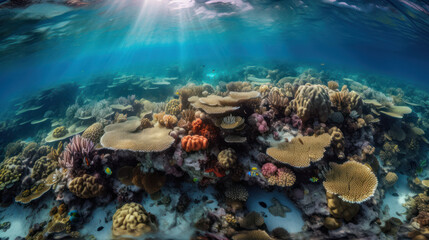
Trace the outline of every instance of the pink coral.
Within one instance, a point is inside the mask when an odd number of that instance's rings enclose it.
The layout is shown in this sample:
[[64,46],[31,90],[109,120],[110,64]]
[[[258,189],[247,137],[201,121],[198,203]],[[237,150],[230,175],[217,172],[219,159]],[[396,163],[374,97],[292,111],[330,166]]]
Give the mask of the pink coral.
[[262,173],[264,177],[268,178],[274,175],[277,171],[277,167],[272,163],[265,163],[262,167]]
[[295,128],[302,129],[302,121],[299,117],[299,116],[295,114],[293,115],[292,116],[292,126]]
[[58,160],[61,167],[70,169],[75,168],[82,164],[89,164],[89,160],[90,161],[94,151],[95,147],[93,142],[85,138],[83,138],[79,135],[77,135],[72,138],[71,142],[67,145]]
[[260,133],[262,134],[268,131],[269,129],[268,125],[263,116],[257,113],[254,113],[250,116],[249,121],[250,123],[256,126],[259,132]]

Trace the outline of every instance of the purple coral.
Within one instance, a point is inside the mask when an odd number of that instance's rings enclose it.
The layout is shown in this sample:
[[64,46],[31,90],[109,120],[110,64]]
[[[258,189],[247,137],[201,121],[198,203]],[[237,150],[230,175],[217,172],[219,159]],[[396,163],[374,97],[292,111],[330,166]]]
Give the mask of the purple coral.
[[292,116],[292,126],[295,128],[302,129],[302,120],[298,117],[299,116],[295,114],[293,115]]
[[254,113],[250,116],[249,121],[250,123],[256,126],[259,132],[260,133],[262,134],[268,131],[269,129],[268,125],[263,116],[257,113]]
[[79,135],[75,135],[72,139],[68,145],[66,146],[59,159],[59,163],[61,167],[66,168],[74,168],[81,164],[85,157],[88,161],[90,160],[94,150],[94,143],[86,138],[83,138]]

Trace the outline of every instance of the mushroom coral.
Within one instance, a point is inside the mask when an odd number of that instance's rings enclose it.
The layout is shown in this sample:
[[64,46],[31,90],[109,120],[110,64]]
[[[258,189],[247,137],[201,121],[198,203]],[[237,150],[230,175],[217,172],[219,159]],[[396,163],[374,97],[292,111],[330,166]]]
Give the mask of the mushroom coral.
[[169,148],[174,142],[174,138],[169,135],[170,130],[165,128],[160,128],[156,127],[143,129],[142,131],[138,132],[134,131],[140,126],[140,119],[135,117],[131,117],[125,122],[112,124],[105,127],[105,133],[102,137],[100,141],[101,145],[106,148],[128,150],[146,152],[161,152]]
[[328,88],[322,85],[312,85],[308,83],[299,87],[295,94],[295,98],[291,102],[292,109],[297,112],[297,116],[298,115],[304,123],[312,118],[319,118],[319,120],[323,122],[327,121],[328,117],[330,113],[331,102],[329,97]]
[[329,146],[331,142],[331,136],[327,133],[320,135],[307,136],[301,137],[297,137],[293,139],[289,142],[280,143],[277,147],[272,147],[267,149],[267,155],[282,163],[290,165],[294,167],[302,168],[310,166],[310,162],[317,162],[324,156],[325,148]]
[[157,226],[155,216],[147,212],[143,207],[143,206],[137,203],[127,203],[117,210],[113,216],[112,233],[115,236],[129,235],[135,237],[137,237],[147,233],[157,231]]
[[104,188],[103,185],[100,184],[96,182],[96,178],[90,175],[86,174],[85,174],[81,177],[77,177],[72,180],[68,185],[69,190],[75,195],[81,198],[87,199],[88,198],[93,198],[101,194]]
[[355,161],[348,161],[342,164],[330,163],[331,169],[325,176],[326,179],[323,184],[327,192],[337,195],[338,197],[347,202],[354,203],[359,203],[363,202],[367,200],[373,196],[378,184],[377,178],[374,174],[369,167]]

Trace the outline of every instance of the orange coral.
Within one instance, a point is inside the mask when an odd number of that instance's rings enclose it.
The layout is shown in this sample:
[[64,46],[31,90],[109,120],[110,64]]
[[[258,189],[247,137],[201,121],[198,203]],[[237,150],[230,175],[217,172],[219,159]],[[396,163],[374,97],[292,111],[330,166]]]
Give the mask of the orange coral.
[[197,135],[191,136],[192,135],[188,135],[184,137],[181,139],[182,147],[186,152],[197,151],[204,149],[207,149],[208,145],[208,140],[206,137]]
[[196,134],[203,136],[209,140],[211,141],[215,139],[217,137],[217,133],[216,129],[213,125],[205,123],[199,118],[196,118],[192,123],[192,131],[195,135]]

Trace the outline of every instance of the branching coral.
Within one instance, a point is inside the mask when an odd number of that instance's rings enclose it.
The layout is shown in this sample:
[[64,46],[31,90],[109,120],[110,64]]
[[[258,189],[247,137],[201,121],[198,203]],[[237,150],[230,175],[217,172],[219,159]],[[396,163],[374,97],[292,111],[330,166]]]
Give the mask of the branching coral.
[[97,183],[97,179],[91,175],[85,174],[81,177],[77,177],[72,180],[68,185],[69,190],[75,195],[79,197],[80,198],[93,198],[100,195],[102,192],[104,188],[101,184]]
[[162,113],[154,114],[154,117],[158,122],[161,126],[168,128],[173,128],[178,121],[177,117],[173,115],[169,115],[164,113],[165,112],[160,112]]
[[326,179],[323,184],[327,192],[335,194],[340,198],[345,201],[353,203],[359,203],[363,202],[367,200],[373,196],[378,184],[377,178],[371,170],[371,169],[364,165],[355,161],[349,161],[342,164],[330,163],[331,169],[325,176]]
[[318,161],[324,156],[325,148],[329,146],[331,142],[331,136],[326,133],[318,136],[315,135],[311,136],[298,137],[291,140],[293,141],[279,144],[277,147],[272,147],[267,149],[267,154],[271,157],[280,162],[288,164],[294,167],[299,167],[301,168],[310,166],[310,163]]
[[360,114],[362,111],[363,101],[361,97],[356,92],[352,91],[350,92],[347,87],[348,86],[343,86],[342,90],[338,92],[339,91],[330,91],[330,99],[332,103],[333,106],[337,108],[337,110],[343,113],[348,114],[352,112],[353,111],[355,111]]
[[135,237],[137,237],[147,233],[157,231],[157,225],[155,216],[151,214],[144,209],[142,205],[135,203],[127,203],[115,212],[113,216],[112,233],[115,236],[129,235]]
[[263,176],[267,179],[269,185],[273,185],[283,187],[288,187],[292,186],[295,182],[296,178],[295,174],[289,169],[284,167],[282,168],[277,168],[274,164],[270,163],[265,163],[262,167],[262,172]]
[[329,98],[328,89],[326,86],[321,85],[317,85],[305,84],[307,85],[300,86],[295,94],[295,99],[291,100],[291,105],[293,109],[302,120],[304,122],[306,122],[312,118],[319,118],[320,121],[325,122],[328,118],[330,111],[331,102]]
[[203,150],[208,148],[208,139],[203,136],[196,135],[190,136],[192,135],[186,135],[188,136],[183,137],[181,141],[182,147],[186,152],[189,152]]
[[283,89],[277,88],[278,87],[273,87],[268,95],[268,100],[270,104],[270,107],[274,109],[278,113],[282,113],[289,103],[289,99]]
[[85,159],[91,159],[94,149],[94,143],[87,139],[83,138],[79,135],[75,135],[72,139],[70,143],[66,146],[59,159],[59,163],[61,167],[71,169],[77,167],[81,165]]

